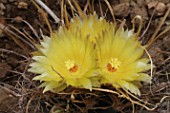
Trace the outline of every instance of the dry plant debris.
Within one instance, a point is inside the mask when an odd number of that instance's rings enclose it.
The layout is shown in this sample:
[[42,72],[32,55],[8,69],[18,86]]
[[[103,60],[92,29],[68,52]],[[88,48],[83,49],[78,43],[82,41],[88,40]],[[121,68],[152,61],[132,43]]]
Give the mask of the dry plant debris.
[[[59,2],[42,0],[57,16],[57,22],[55,21],[56,17],[53,18],[45,8],[44,11],[37,10],[30,1],[24,0],[17,1],[15,0],[2,0],[2,4],[6,8],[1,11],[5,12],[1,16],[1,21],[1,31],[5,31],[0,39],[0,64],[6,64],[11,67],[5,75],[4,77],[0,78],[0,82],[2,94],[6,94],[0,99],[0,103],[7,101],[4,106],[0,106],[0,113],[8,112],[15,113],[52,113],[57,112],[61,113],[65,112],[74,113],[78,112],[87,113],[102,113],[106,112],[111,113],[119,113],[123,112],[130,113],[134,110],[138,113],[143,112],[155,113],[164,112],[170,112],[169,99],[170,94],[169,69],[170,65],[169,48],[168,42],[169,38],[169,32],[168,0],[159,1],[161,9],[155,5],[149,9],[148,6],[151,0],[142,1],[134,0],[128,0],[108,1],[112,8],[109,9],[104,1],[97,1],[85,0],[78,2],[82,10],[88,14],[91,12],[96,11],[97,15],[104,17],[108,21],[112,21],[112,16],[109,11],[110,9],[117,10],[114,6],[119,7],[123,4],[128,4],[130,5],[125,5],[127,10],[127,15],[125,15],[124,10],[120,11],[116,16],[116,20],[126,24],[117,24],[131,29],[131,20],[137,15],[141,15],[143,19],[143,25],[140,40],[142,44],[147,44],[151,37],[151,44],[148,50],[149,53],[152,58],[155,67],[153,71],[153,77],[152,84],[148,85],[144,83],[144,87],[140,89],[141,91],[141,95],[140,100],[132,95],[128,92],[120,90],[121,94],[117,93],[115,88],[108,84],[99,88],[94,88],[92,92],[88,90],[80,88],[67,87],[64,91],[57,93],[46,92],[45,94],[42,94],[42,90],[37,87],[39,84],[31,79],[35,76],[27,72],[30,62],[30,52],[36,50],[34,44],[40,42],[40,37],[42,34],[50,36],[48,28],[50,24],[51,29],[58,29],[58,27],[65,22],[67,22],[80,11],[77,11],[73,0],[67,0],[65,3],[63,0],[57,1]],[[141,99],[148,107],[153,108],[156,104],[156,108],[148,110],[144,109],[140,106],[136,105]],[[27,4],[29,9],[19,9],[18,6],[19,2],[23,2]],[[42,14],[43,12],[49,21],[47,26],[47,22],[42,19]],[[140,26],[139,21],[137,21],[136,28]],[[20,18],[19,21],[15,21],[16,18]],[[18,13],[11,13],[12,10]],[[58,19],[61,18],[61,24]],[[127,98],[128,95],[131,98]],[[130,99],[132,103],[129,102]],[[5,105],[7,105],[5,109]]]

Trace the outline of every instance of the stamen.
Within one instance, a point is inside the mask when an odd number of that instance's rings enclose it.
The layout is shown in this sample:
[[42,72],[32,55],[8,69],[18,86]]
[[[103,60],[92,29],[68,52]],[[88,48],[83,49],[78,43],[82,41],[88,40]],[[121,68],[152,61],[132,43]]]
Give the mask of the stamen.
[[73,73],[77,71],[78,70],[78,66],[76,65],[73,66],[73,67],[68,70],[72,73]]
[[109,62],[107,65],[107,67],[108,71],[113,72],[117,71],[117,68],[113,67],[112,66]]
[[121,63],[117,58],[112,58],[108,64],[107,65],[107,70],[111,72],[116,72],[119,67],[120,67]]
[[70,71],[69,72],[73,73],[77,71],[78,69],[78,65],[76,65],[75,61],[71,60],[69,60],[65,62],[65,64],[66,68]]

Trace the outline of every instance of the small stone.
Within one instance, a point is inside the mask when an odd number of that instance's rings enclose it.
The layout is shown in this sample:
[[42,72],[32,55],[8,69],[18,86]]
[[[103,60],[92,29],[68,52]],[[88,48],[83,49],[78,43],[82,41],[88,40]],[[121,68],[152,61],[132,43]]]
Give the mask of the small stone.
[[145,0],[146,4],[150,3],[152,0]]
[[156,8],[157,12],[157,15],[160,16],[164,14],[166,10],[166,7],[164,3],[159,2]]
[[0,3],[0,10],[5,10],[6,8],[4,4],[2,3]]
[[4,15],[4,11],[6,8],[4,4],[2,3],[0,3],[0,15]]
[[150,19],[148,17],[148,15],[147,10],[145,6],[140,7],[138,4],[133,1],[131,1],[130,4],[131,8],[132,7],[130,12],[130,16],[131,20],[137,15],[140,15],[142,17],[143,21]]
[[130,11],[129,3],[124,3],[120,4],[113,6],[113,10],[115,15],[117,16],[124,17],[128,16]]
[[137,5],[140,7],[144,6],[144,1],[142,0],[137,0]]
[[28,9],[28,4],[25,2],[19,2],[18,7],[20,9]]
[[166,9],[166,5],[164,3],[156,1],[152,1],[154,2],[150,2],[147,4],[148,8],[150,11],[149,10],[150,16],[152,14],[154,9],[157,10],[155,12],[155,16],[161,16],[165,13]]

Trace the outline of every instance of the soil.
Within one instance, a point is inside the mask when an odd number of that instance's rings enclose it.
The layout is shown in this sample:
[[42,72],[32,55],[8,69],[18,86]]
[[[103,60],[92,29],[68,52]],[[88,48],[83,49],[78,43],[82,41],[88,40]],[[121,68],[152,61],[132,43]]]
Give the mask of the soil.
[[[80,89],[68,88],[63,92],[56,94],[49,92],[42,94],[42,89],[38,88],[39,83],[32,81],[34,75],[27,72],[28,66],[31,60],[31,52],[35,50],[34,44],[39,42],[41,35],[41,31],[46,35],[50,34],[48,28],[39,10],[35,7],[31,1],[27,0],[0,0],[0,71],[0,113],[78,113],[76,112],[85,113],[132,113],[132,105],[127,99],[119,98],[116,95],[104,92],[96,91],[92,92]],[[170,63],[170,14],[168,14],[165,20],[161,20],[166,14],[168,12],[170,0],[108,0],[114,12],[115,17],[119,21],[125,21],[126,27],[130,29],[132,26],[132,20],[137,15],[141,15],[143,22],[140,40],[142,44],[146,44],[151,38],[158,28],[160,22],[163,22],[161,27],[155,37],[162,33],[156,41],[155,40],[148,50],[155,66],[153,73],[153,78],[151,86],[145,85],[142,91],[141,99],[156,105],[156,103],[160,103],[156,109],[150,111],[140,106],[135,105],[135,113],[170,113]],[[95,0],[92,6],[99,16],[104,16],[109,21],[113,21],[111,15],[105,2],[101,0]],[[42,0],[59,18],[62,18],[60,4],[62,0]],[[57,29],[62,23],[55,23],[53,19],[46,13],[47,16],[53,29]],[[86,4],[86,0],[82,0],[81,2],[78,2],[82,9],[84,9]],[[69,16],[71,19],[71,11],[68,3],[66,3]],[[139,25],[139,21],[135,21],[136,29]],[[147,28],[148,24],[150,28]],[[153,107],[151,104],[149,107]]]

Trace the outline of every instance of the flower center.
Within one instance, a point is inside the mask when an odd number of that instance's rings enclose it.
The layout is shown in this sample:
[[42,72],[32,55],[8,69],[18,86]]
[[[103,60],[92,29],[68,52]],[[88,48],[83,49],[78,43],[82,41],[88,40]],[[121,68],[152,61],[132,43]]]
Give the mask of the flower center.
[[77,71],[78,69],[78,65],[76,65],[75,61],[71,60],[67,60],[65,63],[66,68],[70,71],[69,72],[73,73]]
[[116,70],[120,67],[121,63],[117,58],[112,58],[108,64],[107,65],[107,70],[111,72],[113,72],[118,71]]

